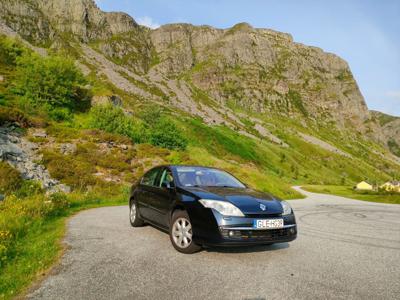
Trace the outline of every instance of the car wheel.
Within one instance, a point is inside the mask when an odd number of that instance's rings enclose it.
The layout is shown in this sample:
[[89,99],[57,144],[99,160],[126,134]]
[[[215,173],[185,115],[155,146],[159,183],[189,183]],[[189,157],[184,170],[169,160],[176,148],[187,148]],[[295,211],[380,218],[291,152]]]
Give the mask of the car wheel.
[[144,225],[144,223],[142,219],[140,217],[138,209],[135,201],[132,200],[130,204],[130,222],[133,228],[134,227],[139,227]]
[[193,242],[193,234],[192,225],[189,217],[186,211],[178,210],[173,213],[171,222],[170,231],[170,239],[174,248],[178,251],[186,254],[190,254],[198,251],[202,248]]

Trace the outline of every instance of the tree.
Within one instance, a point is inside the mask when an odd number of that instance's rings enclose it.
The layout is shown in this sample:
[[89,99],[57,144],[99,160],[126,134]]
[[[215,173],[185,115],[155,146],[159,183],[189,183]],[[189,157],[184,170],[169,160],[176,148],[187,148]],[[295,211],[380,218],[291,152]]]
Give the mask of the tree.
[[42,57],[34,53],[26,53],[17,59],[17,74],[15,81],[15,92],[35,106],[46,107],[49,111],[62,108],[72,110],[79,106],[81,101],[87,101],[88,96],[81,87],[87,83],[83,75],[71,59],[56,56]]

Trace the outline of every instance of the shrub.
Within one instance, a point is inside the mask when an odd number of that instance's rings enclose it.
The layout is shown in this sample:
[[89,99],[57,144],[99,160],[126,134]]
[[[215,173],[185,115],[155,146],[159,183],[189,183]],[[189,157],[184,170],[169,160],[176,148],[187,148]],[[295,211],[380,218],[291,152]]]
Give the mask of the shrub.
[[151,128],[149,138],[151,144],[165,148],[169,149],[173,149],[184,150],[187,146],[188,143],[186,139],[178,128],[169,118],[163,117]]
[[21,56],[23,53],[27,53],[26,49],[20,42],[8,37],[0,36],[0,63],[8,65],[14,65],[16,62],[17,57]]
[[54,108],[49,111],[49,114],[50,118],[56,121],[68,121],[72,120],[73,116],[71,112],[68,108]]
[[22,183],[22,179],[18,171],[5,162],[0,162],[0,193],[3,194],[9,194],[17,190],[21,187]]
[[149,142],[153,145],[173,150],[175,149],[180,150],[186,149],[187,145],[187,141],[183,135],[183,134],[171,119],[163,114],[163,110],[159,107],[151,106],[142,111],[140,115],[141,117],[146,123],[149,128]]
[[29,53],[17,58],[17,66],[14,86],[14,92],[26,99],[35,107],[45,107],[50,113],[53,109],[64,108],[63,114],[58,111],[54,112],[53,116],[59,119],[67,115],[66,110],[72,110],[81,105],[81,102],[86,102],[90,99],[82,87],[86,82],[83,75],[71,59],[54,56],[45,57],[45,58],[33,53]]
[[91,109],[90,113],[91,117],[89,123],[89,127],[100,129],[110,133],[118,134],[123,135],[129,137],[133,141],[138,143],[146,141],[146,132],[143,124],[135,120],[131,117],[125,115],[122,109],[111,105],[106,105],[102,106],[96,106]]
[[149,106],[151,107],[147,107],[140,113],[140,117],[148,124],[153,124],[159,121],[162,116],[163,110],[159,107]]

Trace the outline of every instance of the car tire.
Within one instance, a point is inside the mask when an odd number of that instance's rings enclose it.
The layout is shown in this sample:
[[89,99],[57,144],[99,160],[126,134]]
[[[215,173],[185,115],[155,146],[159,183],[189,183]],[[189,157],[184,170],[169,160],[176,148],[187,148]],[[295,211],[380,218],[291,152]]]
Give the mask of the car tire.
[[133,199],[130,203],[130,211],[129,215],[130,223],[132,227],[140,227],[144,225],[144,221],[141,219],[137,206],[137,204]]
[[182,210],[175,210],[172,216],[169,232],[171,242],[174,248],[181,253],[190,254],[198,252],[202,247],[194,243],[192,238],[193,236],[192,226],[188,215],[186,211]]

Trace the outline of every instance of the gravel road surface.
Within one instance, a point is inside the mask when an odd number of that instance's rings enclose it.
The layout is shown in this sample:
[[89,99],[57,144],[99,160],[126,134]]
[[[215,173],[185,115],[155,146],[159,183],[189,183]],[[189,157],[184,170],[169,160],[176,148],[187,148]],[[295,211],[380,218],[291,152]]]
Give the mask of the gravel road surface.
[[294,242],[267,246],[226,249],[208,249],[193,255],[186,255],[176,252],[170,243],[168,235],[152,227],[133,228],[128,224],[128,206],[99,208],[82,212],[70,219],[65,240],[68,249],[60,263],[35,291],[27,296],[32,299],[245,299],[400,299],[400,205],[379,204],[359,201],[333,196],[305,192],[307,199],[290,201],[297,216],[299,236]]

